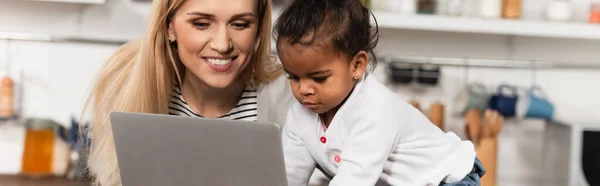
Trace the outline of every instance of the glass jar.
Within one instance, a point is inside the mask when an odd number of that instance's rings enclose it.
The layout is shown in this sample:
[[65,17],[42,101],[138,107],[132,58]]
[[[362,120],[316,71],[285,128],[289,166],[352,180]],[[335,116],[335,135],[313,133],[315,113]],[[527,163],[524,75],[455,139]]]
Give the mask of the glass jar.
[[417,5],[417,13],[422,14],[435,14],[436,12],[437,3],[436,0],[418,0]]
[[370,0],[369,3],[369,8],[373,11],[388,11],[387,7],[388,5],[388,0]]
[[553,0],[553,1],[549,3],[546,9],[546,17],[548,20],[555,21],[568,21],[572,19],[573,15],[573,11],[571,3],[567,0]]
[[21,174],[26,176],[37,177],[49,176],[53,175],[53,167],[55,139],[55,132],[58,126],[59,125],[51,120],[45,119],[28,119],[25,123],[25,140],[23,153]]
[[13,105],[14,101],[14,82],[10,76],[5,76],[0,79],[0,118],[12,118],[15,114]]
[[503,0],[502,6],[503,4],[502,11],[502,17],[508,19],[519,19],[521,18],[522,4],[521,0]]
[[598,3],[592,3],[590,6],[590,13],[589,22],[592,23],[600,23],[600,2],[596,2]]
[[463,14],[463,10],[465,5],[465,1],[463,0],[448,0],[446,7],[447,10],[446,11],[447,15],[452,16],[462,16]]
[[502,0],[481,0],[480,5],[480,16],[484,18],[500,18],[502,9]]

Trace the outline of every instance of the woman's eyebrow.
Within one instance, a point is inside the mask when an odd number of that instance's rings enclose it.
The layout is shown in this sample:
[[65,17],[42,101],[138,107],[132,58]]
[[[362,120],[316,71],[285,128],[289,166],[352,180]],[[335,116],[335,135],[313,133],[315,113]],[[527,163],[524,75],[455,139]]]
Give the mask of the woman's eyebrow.
[[245,12],[247,13],[243,13],[237,14],[231,17],[235,19],[236,18],[240,18],[249,16],[254,17],[256,16],[251,12]]
[[194,11],[192,12],[187,13],[187,15],[195,15],[205,17],[215,17],[214,15],[206,13]]

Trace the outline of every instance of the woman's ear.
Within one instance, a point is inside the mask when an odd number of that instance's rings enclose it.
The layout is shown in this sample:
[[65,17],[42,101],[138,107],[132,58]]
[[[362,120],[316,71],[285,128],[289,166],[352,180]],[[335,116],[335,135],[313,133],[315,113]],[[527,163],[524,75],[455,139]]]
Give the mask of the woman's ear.
[[177,40],[175,33],[173,29],[173,24],[172,22],[168,24],[168,38],[169,42],[173,42]]
[[352,62],[351,63],[351,72],[354,79],[356,80],[360,79],[360,78],[366,70],[368,65],[368,53],[362,50],[356,54],[353,58]]

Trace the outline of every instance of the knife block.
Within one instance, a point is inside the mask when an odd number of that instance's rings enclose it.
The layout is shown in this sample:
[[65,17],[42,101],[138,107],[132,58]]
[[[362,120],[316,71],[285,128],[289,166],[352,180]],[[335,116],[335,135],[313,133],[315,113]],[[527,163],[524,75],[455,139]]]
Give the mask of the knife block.
[[498,154],[498,148],[499,134],[502,128],[505,119],[496,111],[486,110],[484,115],[483,124],[479,124],[481,120],[478,111],[471,111],[467,113],[465,117],[467,121],[466,129],[466,133],[475,146],[477,156],[483,165],[486,171],[485,175],[481,179],[481,186],[493,186],[497,185],[497,176]]
[[438,102],[431,104],[428,117],[430,121],[443,131],[444,131],[444,105],[441,103]]

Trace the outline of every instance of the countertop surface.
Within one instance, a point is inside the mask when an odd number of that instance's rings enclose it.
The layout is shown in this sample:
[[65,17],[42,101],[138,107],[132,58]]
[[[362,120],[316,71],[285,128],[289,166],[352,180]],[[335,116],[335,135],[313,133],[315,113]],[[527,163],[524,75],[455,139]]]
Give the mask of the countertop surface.
[[3,186],[89,186],[90,184],[86,181],[78,181],[68,180],[64,178],[53,178],[33,179],[27,178],[10,175],[0,175],[0,185]]

